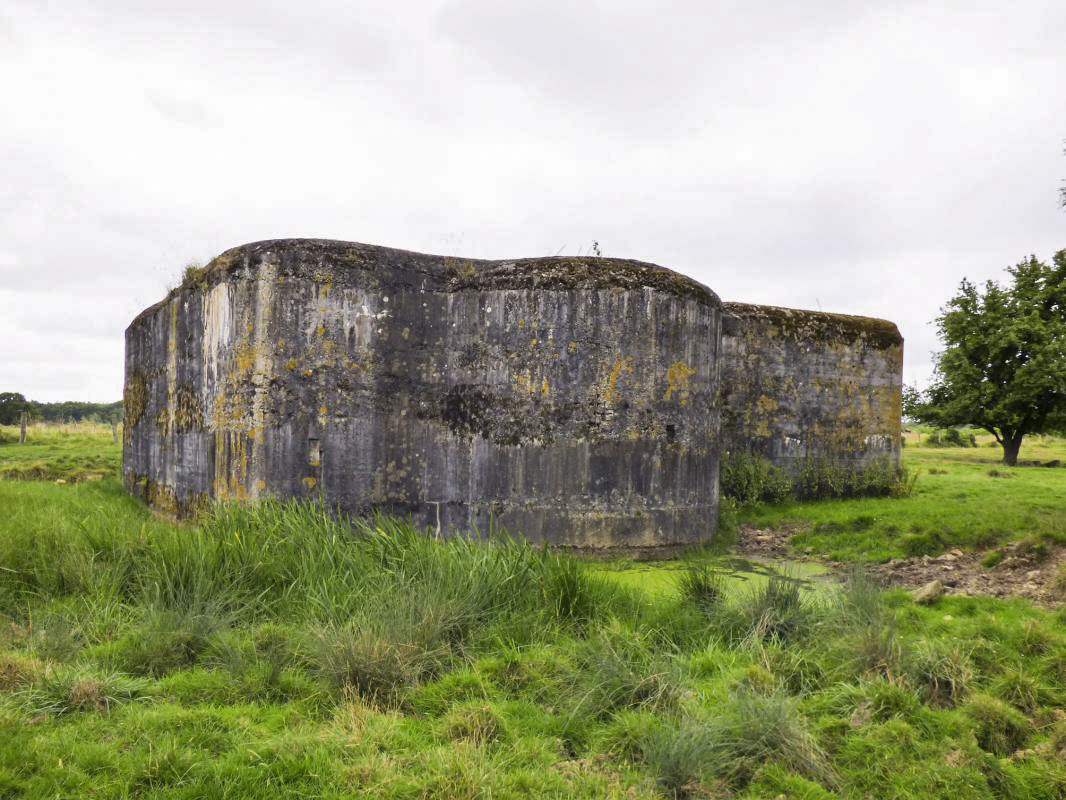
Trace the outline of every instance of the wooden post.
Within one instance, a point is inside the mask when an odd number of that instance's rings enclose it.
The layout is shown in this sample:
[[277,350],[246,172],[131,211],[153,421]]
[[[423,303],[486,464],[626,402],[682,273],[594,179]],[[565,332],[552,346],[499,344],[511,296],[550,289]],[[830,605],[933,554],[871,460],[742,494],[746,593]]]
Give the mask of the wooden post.
[[20,415],[20,444],[26,444],[27,430],[28,412],[23,411]]
[[113,419],[110,422],[113,439],[113,443],[117,445],[119,440],[118,437],[118,429],[117,424]]

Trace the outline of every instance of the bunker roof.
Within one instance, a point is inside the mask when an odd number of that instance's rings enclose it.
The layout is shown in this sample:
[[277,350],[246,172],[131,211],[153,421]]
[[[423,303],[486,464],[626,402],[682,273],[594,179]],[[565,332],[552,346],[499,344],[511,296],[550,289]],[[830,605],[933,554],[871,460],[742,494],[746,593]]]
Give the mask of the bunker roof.
[[864,338],[871,346],[881,349],[902,345],[903,338],[895,324],[889,321],[876,318],[744,303],[728,302],[724,304],[723,335],[728,336],[736,335],[742,322],[746,325],[771,325],[777,328],[782,335],[814,341],[831,341],[852,343],[859,338]]
[[498,260],[486,260],[434,255],[355,242],[320,239],[275,239],[246,244],[224,251],[204,268],[203,278],[210,282],[215,274],[234,270],[241,266],[254,267],[270,254],[278,259],[282,267],[297,270],[313,265],[323,268],[364,270],[377,274],[417,273],[438,291],[456,291],[468,289],[543,289],[548,290],[653,288],[709,304],[722,305],[718,296],[703,284],[667,268],[635,260],[599,257],[548,257]]

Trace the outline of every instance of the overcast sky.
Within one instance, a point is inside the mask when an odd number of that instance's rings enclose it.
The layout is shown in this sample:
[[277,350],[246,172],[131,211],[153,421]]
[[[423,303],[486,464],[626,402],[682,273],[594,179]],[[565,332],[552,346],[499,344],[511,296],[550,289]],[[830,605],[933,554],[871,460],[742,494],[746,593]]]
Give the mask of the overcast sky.
[[984,281],[1031,253],[1045,259],[1066,246],[1066,213],[1057,202],[1066,167],[1066,4],[1063,0],[870,2],[851,0],[688,2],[471,0],[412,2],[167,0],[0,1],[0,388],[40,400],[115,400],[122,395],[123,329],[141,309],[161,299],[189,261],[205,262],[229,246],[275,237],[328,237],[458,256],[497,258],[586,253],[595,239],[606,255],[653,261],[701,280],[725,299],[885,317],[897,322],[906,340],[905,382],[926,380],[937,341],[930,322],[964,276]]

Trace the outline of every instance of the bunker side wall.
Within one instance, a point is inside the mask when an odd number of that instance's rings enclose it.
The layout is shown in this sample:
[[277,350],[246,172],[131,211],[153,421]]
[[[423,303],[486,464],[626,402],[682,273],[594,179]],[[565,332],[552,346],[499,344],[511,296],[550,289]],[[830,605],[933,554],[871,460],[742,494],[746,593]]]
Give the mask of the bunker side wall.
[[902,338],[894,324],[876,319],[726,302],[724,309],[721,367],[721,441],[723,453],[746,453],[762,457],[791,470],[808,459],[818,459],[852,469],[885,457],[899,464],[902,405]]

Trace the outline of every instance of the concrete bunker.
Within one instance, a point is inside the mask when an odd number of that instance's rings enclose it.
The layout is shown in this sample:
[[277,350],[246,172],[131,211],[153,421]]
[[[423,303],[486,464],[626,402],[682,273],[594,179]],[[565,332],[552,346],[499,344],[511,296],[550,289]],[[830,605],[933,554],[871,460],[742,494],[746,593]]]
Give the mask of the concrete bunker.
[[719,353],[722,306],[714,292],[688,278],[655,265],[618,259],[558,258],[489,261],[449,258],[347,242],[298,239],[259,242],[228,250],[134,320],[126,331],[124,479],[127,489],[161,511],[185,517],[212,499],[317,498],[353,514],[380,508],[444,534],[501,527],[532,540],[580,552],[663,555],[712,538],[717,524],[719,443]]
[[744,453],[764,458],[791,471],[810,459],[849,469],[859,469],[881,459],[898,465],[901,457],[902,384],[902,338],[895,324],[879,319],[729,302],[724,305],[721,354],[721,453]]

